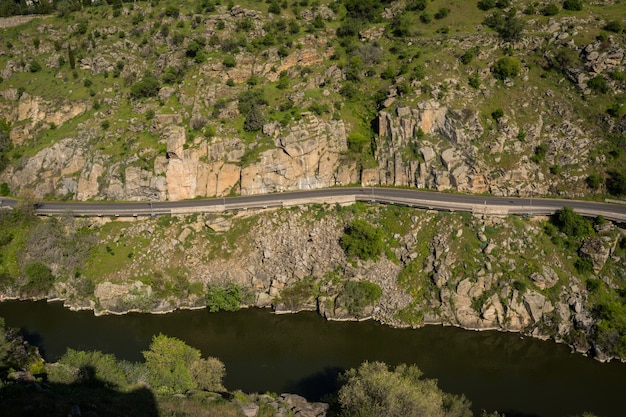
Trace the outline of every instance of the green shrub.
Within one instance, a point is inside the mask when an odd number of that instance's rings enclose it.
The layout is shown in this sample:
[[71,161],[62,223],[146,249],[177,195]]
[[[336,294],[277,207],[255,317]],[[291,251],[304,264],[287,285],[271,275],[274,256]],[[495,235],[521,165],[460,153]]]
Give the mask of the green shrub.
[[541,10],[541,14],[545,16],[553,16],[558,14],[559,13],[559,9],[557,5],[553,3],[549,3],[549,4],[542,8]]
[[496,0],[479,0],[477,4],[477,7],[481,10],[486,11],[496,7]]
[[54,277],[50,268],[41,262],[32,262],[24,266],[24,274],[27,280],[27,282],[23,289],[29,295],[40,295],[44,294],[51,289],[54,283]]
[[29,70],[31,73],[35,73],[41,71],[42,67],[37,61],[32,61],[29,66]]
[[608,176],[605,181],[607,189],[610,193],[616,196],[621,196],[626,195],[626,170],[623,169],[622,171],[613,170],[608,172]]
[[62,356],[56,364],[48,367],[48,377],[50,381],[55,383],[70,384],[78,383],[87,384],[93,383],[97,381],[102,382],[123,390],[127,387],[128,381],[119,361],[111,354],[107,354],[97,351],[79,351],[68,348],[66,353]]
[[4,182],[0,184],[0,196],[6,196],[10,195],[10,189],[8,183]]
[[532,157],[531,156],[531,161],[532,161],[538,164],[544,160],[548,150],[548,148],[547,144],[543,143],[535,147],[534,153]]
[[131,86],[130,93],[131,98],[136,99],[144,98],[149,97],[153,97],[157,95],[159,91],[160,85],[159,81],[151,75],[146,75],[141,81],[137,82]]
[[583,4],[582,0],[565,0],[562,5],[563,9],[570,11],[581,11],[583,8]]
[[450,12],[450,9],[448,8],[442,7],[435,13],[434,17],[439,20],[444,18],[448,16]]
[[184,393],[197,387],[190,368],[193,363],[201,358],[200,351],[189,346],[179,339],[168,337],[162,334],[154,336],[150,346],[150,350],[142,352],[149,370],[150,382],[155,391],[166,394]]
[[265,122],[265,118],[258,105],[254,104],[246,115],[244,121],[244,130],[252,132],[261,130]]
[[476,89],[480,88],[481,84],[480,76],[479,76],[478,72],[476,72],[471,75],[470,75],[468,79],[468,83],[472,88]]
[[507,56],[504,56],[497,60],[492,68],[492,72],[496,78],[500,80],[504,80],[508,78],[512,78],[516,76],[520,73],[521,67],[520,61],[516,58]]
[[340,299],[342,304],[347,310],[350,315],[358,317],[362,314],[365,308],[372,305],[378,301],[382,294],[382,290],[377,284],[367,281],[348,281],[344,287],[340,294]]
[[612,20],[607,23],[604,27],[605,30],[619,34],[621,34],[623,30],[623,26],[621,22],[617,20]]
[[593,272],[593,263],[591,259],[587,257],[579,257],[576,261],[574,266],[575,266],[576,271],[580,274],[588,274],[592,272]]
[[298,311],[303,305],[317,296],[317,291],[315,279],[312,277],[307,277],[287,287],[281,291],[279,301],[285,305],[285,307],[292,311]]
[[206,301],[209,312],[226,311],[235,311],[239,310],[244,299],[244,289],[240,286],[232,283],[225,286],[213,286],[209,287],[206,296]]
[[608,93],[610,89],[609,86],[606,81],[602,75],[596,75],[596,76],[590,79],[587,84],[589,88],[591,88],[594,92],[604,94]]
[[384,248],[383,233],[380,228],[375,227],[366,221],[361,219],[355,219],[352,223],[346,230],[340,240],[341,246],[349,257],[355,257],[364,260],[377,260]]
[[602,183],[602,178],[597,174],[593,173],[588,176],[585,181],[588,187],[594,190],[600,189],[599,188]]
[[563,233],[568,237],[579,240],[594,234],[592,223],[582,216],[574,212],[572,208],[566,206],[557,212],[553,219],[553,223],[558,227],[559,231]]
[[165,10],[165,15],[171,17],[175,17],[176,19],[179,15],[180,13],[180,9],[177,6],[173,5],[168,5]]
[[342,386],[339,391],[338,398],[338,404],[341,409],[338,415],[347,416],[372,417],[386,416],[390,417],[409,416],[465,416],[472,415],[469,402],[462,396],[457,396],[445,393],[438,388],[435,380],[423,379],[421,370],[414,365],[409,366],[399,365],[391,372],[386,364],[379,362],[365,362],[357,369],[349,369],[341,378]]
[[496,121],[497,121],[504,116],[504,113],[502,109],[500,108],[498,108],[491,113],[491,117]]

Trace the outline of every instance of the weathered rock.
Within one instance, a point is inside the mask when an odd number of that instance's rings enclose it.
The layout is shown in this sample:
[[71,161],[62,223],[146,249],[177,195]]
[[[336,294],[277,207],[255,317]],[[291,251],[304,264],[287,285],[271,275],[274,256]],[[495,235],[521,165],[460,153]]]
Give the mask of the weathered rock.
[[530,275],[531,280],[542,290],[553,287],[557,282],[559,278],[554,270],[548,266],[544,265],[542,268],[542,273],[535,272]]

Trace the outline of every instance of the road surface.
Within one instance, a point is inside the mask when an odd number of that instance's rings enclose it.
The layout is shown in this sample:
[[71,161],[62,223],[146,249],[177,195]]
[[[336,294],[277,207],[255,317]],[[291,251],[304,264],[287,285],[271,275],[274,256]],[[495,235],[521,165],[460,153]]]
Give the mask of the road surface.
[[[619,204],[574,200],[535,198],[501,197],[469,195],[389,188],[363,187],[353,188],[334,188],[304,191],[233,197],[165,202],[43,202],[36,204],[36,213],[42,216],[69,213],[76,216],[145,216],[171,214],[190,214],[198,212],[217,212],[225,210],[257,209],[261,208],[289,206],[316,203],[349,203],[357,201],[405,205],[424,209],[471,212],[477,214],[510,215],[545,215],[552,214],[566,205],[583,215],[593,217],[600,215],[610,220],[626,223],[626,204]],[[14,206],[17,200],[1,198],[0,207]]]

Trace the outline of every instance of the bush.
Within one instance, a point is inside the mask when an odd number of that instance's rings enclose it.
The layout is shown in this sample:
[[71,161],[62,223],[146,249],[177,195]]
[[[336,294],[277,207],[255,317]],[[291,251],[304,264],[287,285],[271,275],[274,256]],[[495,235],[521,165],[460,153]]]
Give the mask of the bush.
[[409,366],[399,365],[391,372],[386,364],[379,362],[365,362],[357,369],[351,369],[341,376],[342,386],[339,391],[338,402],[343,416],[375,417],[385,416],[390,417],[423,416],[451,416],[460,417],[471,416],[470,403],[464,398],[445,393],[438,388],[435,380],[423,379],[421,370],[414,365]]
[[240,286],[232,283],[225,286],[213,286],[209,287],[206,296],[207,307],[209,312],[226,311],[235,311],[239,310],[244,298],[244,289]]
[[492,72],[497,79],[503,80],[517,76],[521,70],[521,66],[520,62],[517,58],[505,56],[497,60],[492,68]]
[[365,307],[370,306],[377,302],[380,298],[382,294],[382,290],[377,284],[367,281],[348,281],[341,292],[339,299],[341,300],[341,304],[345,307],[350,315],[358,317],[363,313]]
[[596,75],[596,76],[590,79],[587,84],[589,88],[591,88],[593,91],[597,93],[604,94],[608,93],[610,89],[609,86],[606,81],[603,77],[602,75]]
[[623,26],[621,22],[617,20],[612,20],[614,21],[609,21],[605,26],[604,28],[605,30],[619,34],[623,32]]
[[44,294],[51,289],[54,283],[54,277],[50,268],[41,262],[33,262],[24,266],[23,270],[27,281],[26,285],[24,287],[24,291],[29,295],[39,295]]
[[575,212],[574,212],[572,208],[566,206],[557,212],[554,218],[553,222],[558,228],[560,232],[564,233],[567,237],[579,240],[592,235],[594,232],[593,227],[591,222]]
[[500,108],[498,108],[491,113],[491,116],[496,122],[505,115],[502,109]]
[[42,67],[37,61],[32,61],[29,66],[29,70],[31,73],[35,73],[41,71]]
[[563,3],[563,8],[564,10],[573,11],[581,11],[583,8],[583,4],[582,0],[565,0]]
[[545,16],[553,16],[558,14],[559,10],[558,6],[554,3],[550,3],[541,9],[541,14]]
[[383,234],[382,230],[361,219],[355,219],[352,224],[346,230],[340,240],[341,246],[349,257],[356,257],[363,260],[376,260],[384,249]]
[[593,263],[591,259],[587,257],[579,257],[576,261],[574,266],[575,266],[576,271],[580,274],[588,274],[592,272],[593,272]]
[[48,377],[51,382],[66,384],[89,384],[97,381],[106,383],[120,389],[125,389],[128,382],[125,374],[119,362],[114,355],[104,353],[97,351],[79,351],[68,348],[67,352],[62,356],[56,364],[48,367]]
[[10,193],[10,189],[8,183],[4,182],[0,184],[0,196],[8,196]]
[[136,99],[156,96],[158,93],[160,88],[160,84],[157,79],[150,75],[146,75],[142,80],[132,85],[130,90],[130,94],[131,98]]
[[476,72],[471,75],[470,75],[468,79],[468,83],[472,88],[476,89],[480,88],[481,82],[478,72]]
[[535,147],[534,154],[531,158],[531,162],[532,161],[538,164],[544,160],[548,150],[548,148],[547,144],[543,143]]
[[179,16],[180,12],[180,11],[178,7],[173,5],[168,5],[165,10],[165,15],[170,17],[174,17],[176,18]]
[[481,0],[479,1],[478,1],[477,5],[479,9],[485,11],[495,8],[496,4],[496,1],[494,0]]
[[602,183],[602,179],[599,175],[594,173],[595,174],[590,174],[586,179],[585,181],[588,187],[594,190],[600,189],[599,188]]
[[246,115],[244,122],[244,130],[252,132],[261,130],[265,122],[265,118],[258,105],[253,105],[250,110]]
[[614,170],[608,172],[608,176],[605,181],[607,189],[610,193],[616,196],[621,196],[626,195],[626,170],[618,171]]
[[435,13],[434,17],[439,20],[444,18],[448,16],[450,12],[450,9],[448,8],[442,7]]

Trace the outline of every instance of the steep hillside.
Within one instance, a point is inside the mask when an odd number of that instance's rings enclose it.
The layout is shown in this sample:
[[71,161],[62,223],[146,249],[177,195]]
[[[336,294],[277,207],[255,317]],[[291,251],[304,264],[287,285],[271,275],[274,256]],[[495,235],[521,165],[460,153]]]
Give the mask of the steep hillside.
[[626,191],[624,93],[625,80],[623,20],[625,5],[612,1],[531,2],[527,1],[373,1],[225,2],[207,0],[194,2],[115,2],[85,6],[75,3],[61,3],[39,11],[52,13],[32,18],[8,17],[1,22],[0,65],[0,182],[3,195],[33,190],[38,197],[85,199],[166,200],[323,187],[351,183],[372,183],[510,195],[535,193],[571,196],[623,195]]

